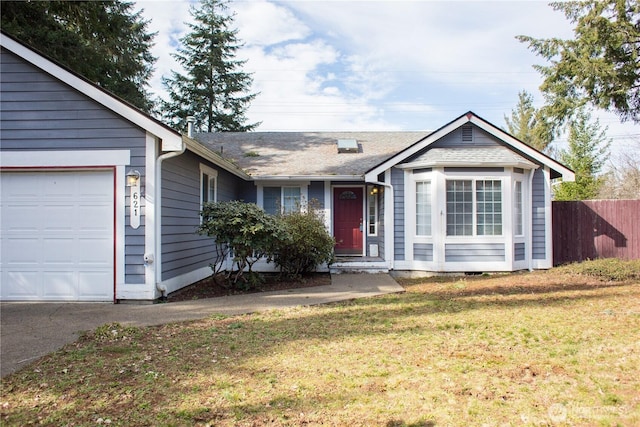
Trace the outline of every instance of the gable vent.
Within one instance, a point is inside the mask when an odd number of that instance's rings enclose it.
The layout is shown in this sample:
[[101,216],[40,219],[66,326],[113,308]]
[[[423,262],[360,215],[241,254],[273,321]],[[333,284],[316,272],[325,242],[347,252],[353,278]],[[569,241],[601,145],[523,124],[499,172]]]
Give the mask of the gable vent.
[[358,153],[359,149],[357,141],[354,139],[340,139],[337,141],[338,153]]
[[462,127],[462,141],[465,142],[472,142],[473,140],[473,127],[470,125],[466,125]]

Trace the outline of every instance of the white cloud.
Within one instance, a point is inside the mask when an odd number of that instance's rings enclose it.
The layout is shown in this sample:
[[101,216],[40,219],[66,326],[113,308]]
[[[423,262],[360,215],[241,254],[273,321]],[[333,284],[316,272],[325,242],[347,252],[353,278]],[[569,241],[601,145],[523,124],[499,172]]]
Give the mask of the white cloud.
[[143,18],[150,20],[148,28],[150,32],[156,32],[155,44],[152,50],[152,55],[157,58],[154,75],[151,81],[151,92],[158,96],[164,96],[165,92],[161,80],[163,76],[169,77],[172,71],[181,69],[180,65],[171,57],[171,53],[175,52],[178,45],[178,40],[186,34],[187,28],[184,23],[190,20],[188,1],[170,1],[145,0],[141,1],[137,1],[135,5],[136,10],[143,9]]
[[301,21],[297,19],[291,11],[264,0],[230,4],[236,13],[235,23],[239,31],[239,38],[249,46],[255,45],[262,46],[267,46],[293,40],[298,40],[303,39],[309,35],[310,29]]
[[[243,70],[253,74],[253,91],[260,93],[249,108],[249,121],[261,121],[260,130],[354,130],[435,129],[470,109],[498,126],[503,126],[503,116],[516,106],[518,92],[524,89],[532,94],[538,105],[543,104],[538,89],[542,79],[531,65],[545,63],[514,37],[521,34],[542,38],[553,37],[572,38],[571,25],[560,12],[556,12],[544,1],[280,1],[252,0],[231,3],[239,38],[246,46],[238,52],[238,59],[248,59]],[[154,55],[159,57],[156,74],[152,83],[157,93],[162,93],[159,78],[178,66],[169,54],[175,50],[177,39],[187,31],[184,22],[190,20],[187,1],[143,1],[136,4],[145,8],[144,16],[153,19],[151,29],[159,32]],[[637,126],[619,125],[613,117],[616,133],[638,134]]]

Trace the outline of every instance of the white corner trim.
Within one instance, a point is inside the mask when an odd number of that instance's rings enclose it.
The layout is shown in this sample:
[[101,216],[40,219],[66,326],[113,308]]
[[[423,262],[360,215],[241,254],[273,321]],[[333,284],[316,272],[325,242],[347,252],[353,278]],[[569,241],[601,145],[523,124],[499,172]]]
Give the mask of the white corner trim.
[[552,189],[551,182],[551,173],[549,167],[545,166],[543,170],[544,174],[545,202],[545,207],[544,207],[546,227],[545,228],[545,258],[549,267],[552,267],[553,263],[553,233],[552,202],[551,193]]
[[145,255],[151,256],[152,262],[145,262],[144,259],[137,261],[143,263],[145,274],[145,284],[149,291],[155,295],[156,277],[156,240],[158,238],[156,234],[156,223],[158,212],[156,201],[156,188],[157,176],[156,169],[157,147],[157,142],[155,137],[151,134],[147,133],[146,137],[145,160],[145,175],[144,180],[145,189],[143,198],[144,204],[145,225],[144,229]]
[[126,169],[124,165],[118,165],[115,169],[115,192],[114,196],[115,200],[115,232],[115,240],[114,244],[115,248],[115,269],[116,295],[118,292],[120,284],[124,283],[125,279],[125,231],[126,227],[125,220],[125,202],[126,194],[125,177]]
[[50,151],[4,151],[0,152],[0,167],[87,167],[110,166],[124,166],[130,164],[130,150],[84,150],[66,151],[52,150]]
[[324,210],[323,208],[325,227],[329,232],[332,237],[333,235],[333,200],[332,195],[331,180],[325,180],[324,183]]

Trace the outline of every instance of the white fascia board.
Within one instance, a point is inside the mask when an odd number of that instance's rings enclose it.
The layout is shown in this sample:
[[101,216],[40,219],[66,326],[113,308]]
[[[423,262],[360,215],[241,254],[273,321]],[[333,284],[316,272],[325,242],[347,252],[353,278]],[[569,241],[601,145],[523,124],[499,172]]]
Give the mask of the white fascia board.
[[313,181],[364,181],[362,175],[292,175],[262,175],[260,176],[252,176],[252,179],[256,181],[300,181],[304,180]]
[[386,170],[396,165],[405,159],[422,150],[441,138],[469,121],[468,116],[463,116],[444,127],[430,134],[418,142],[390,158],[365,174],[365,181],[377,181],[377,176]]
[[116,98],[94,84],[79,77],[11,38],[0,33],[0,45],[35,66],[63,82],[114,112],[162,140],[162,151],[180,151],[182,140],[180,133],[156,121],[146,114]]
[[503,141],[530,157],[536,160],[542,164],[560,173],[562,176],[563,181],[575,181],[575,173],[565,166],[535,149],[513,137],[502,130],[473,115],[469,121],[490,134]]
[[197,141],[187,137],[183,137],[183,140],[188,150],[200,156],[227,171],[245,180],[252,180],[253,178],[234,164],[222,158],[212,150],[197,142]]
[[275,186],[279,185],[284,186],[296,184],[297,185],[308,186],[310,185],[310,181],[303,178],[292,180],[281,179],[279,180],[265,180],[267,181],[259,180],[255,180],[254,183],[257,187],[268,185]]

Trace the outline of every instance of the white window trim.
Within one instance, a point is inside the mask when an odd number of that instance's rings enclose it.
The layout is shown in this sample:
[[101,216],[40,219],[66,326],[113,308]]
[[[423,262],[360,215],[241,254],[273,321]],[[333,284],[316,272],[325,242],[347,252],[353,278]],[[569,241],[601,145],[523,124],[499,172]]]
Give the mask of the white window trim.
[[[415,237],[421,239],[429,239],[433,237],[433,233],[434,229],[433,224],[433,211],[434,213],[433,204],[433,182],[430,176],[429,178],[419,179],[414,178],[412,187],[412,191],[414,196],[413,205],[413,215],[414,221],[413,232]],[[431,222],[429,229],[430,229],[430,234],[418,234],[417,229],[417,183],[428,183],[430,188],[429,188],[431,199],[429,202]]]
[[207,202],[212,201],[217,203],[218,190],[217,192],[218,182],[218,171],[210,167],[200,163],[200,177],[199,181],[200,195],[200,209],[206,201],[203,198],[203,190],[202,185],[203,179],[203,175],[207,175],[215,180],[214,191],[214,195],[213,200],[207,200]]
[[[444,174],[444,195],[443,197],[444,201],[443,230],[446,240],[456,241],[473,238],[476,243],[484,239],[491,241],[502,240],[509,236],[511,229],[510,221],[507,221],[507,216],[513,209],[507,204],[512,202],[511,197],[507,197],[508,193],[505,191],[511,175],[503,172],[493,175],[479,176],[471,173]],[[446,197],[446,182],[457,180],[472,180],[473,207],[472,228],[472,234],[468,235],[450,235],[446,234],[447,224]],[[476,181],[497,181],[501,182],[501,190],[502,198],[501,202],[502,228],[502,233],[499,235],[481,235],[477,234],[477,204]]]
[[[525,188],[523,180],[514,179],[513,184],[513,228],[515,237],[525,237],[525,227]],[[518,202],[517,193],[517,188],[518,182],[520,185],[520,205],[521,211],[518,218],[518,212],[516,208],[516,203]],[[519,234],[517,231],[518,219],[520,220],[521,224],[521,229]]]
[[[438,224],[436,220],[437,206],[436,207],[437,192],[440,190],[435,186],[437,185],[434,179],[434,171],[414,173],[408,170],[405,174],[405,222],[406,226],[405,230],[411,230],[409,234],[413,243],[432,243],[434,236],[434,230],[437,230]],[[416,189],[416,182],[431,182],[431,235],[417,235]]]
[[257,184],[257,191],[256,204],[264,210],[264,187],[280,187],[281,197],[281,201],[283,198],[283,188],[300,188],[300,197],[301,207],[304,212],[306,205],[309,200],[308,193],[309,181],[296,182],[294,181],[271,181],[267,182],[264,182]]
[[[293,185],[289,185],[287,186],[280,186],[280,207],[281,213],[286,214],[286,205],[285,201],[287,196],[285,194],[285,189],[299,189],[299,198],[298,202],[300,211],[304,211],[305,207],[305,202],[306,198],[303,198],[302,193],[302,187]],[[293,212],[293,210],[290,211]]]
[[[435,204],[438,200],[437,193],[440,191],[438,187],[440,181],[436,180],[437,172],[435,168],[434,170],[415,173],[411,170],[405,170],[404,177],[404,203],[405,207],[404,211],[405,225],[405,256],[407,260],[413,260],[414,256],[414,243],[429,243],[434,245],[434,260],[429,262],[423,262],[411,261],[412,265],[424,264],[424,269],[430,269],[429,265],[434,265],[440,258],[436,255],[435,248],[437,244],[442,244],[439,237],[440,233],[435,231],[439,225],[439,217],[438,213],[441,208]],[[416,226],[416,182],[423,182],[426,181],[431,181],[431,236],[416,235]]]
[[[367,211],[366,213],[367,231],[367,236],[374,237],[378,237],[379,206],[378,197],[378,193],[372,194],[373,186],[367,186],[367,203],[366,207]],[[370,221],[369,209],[371,208],[370,203],[372,197],[374,204],[374,219],[373,224]],[[372,234],[370,231],[372,224],[374,228],[374,232]]]

